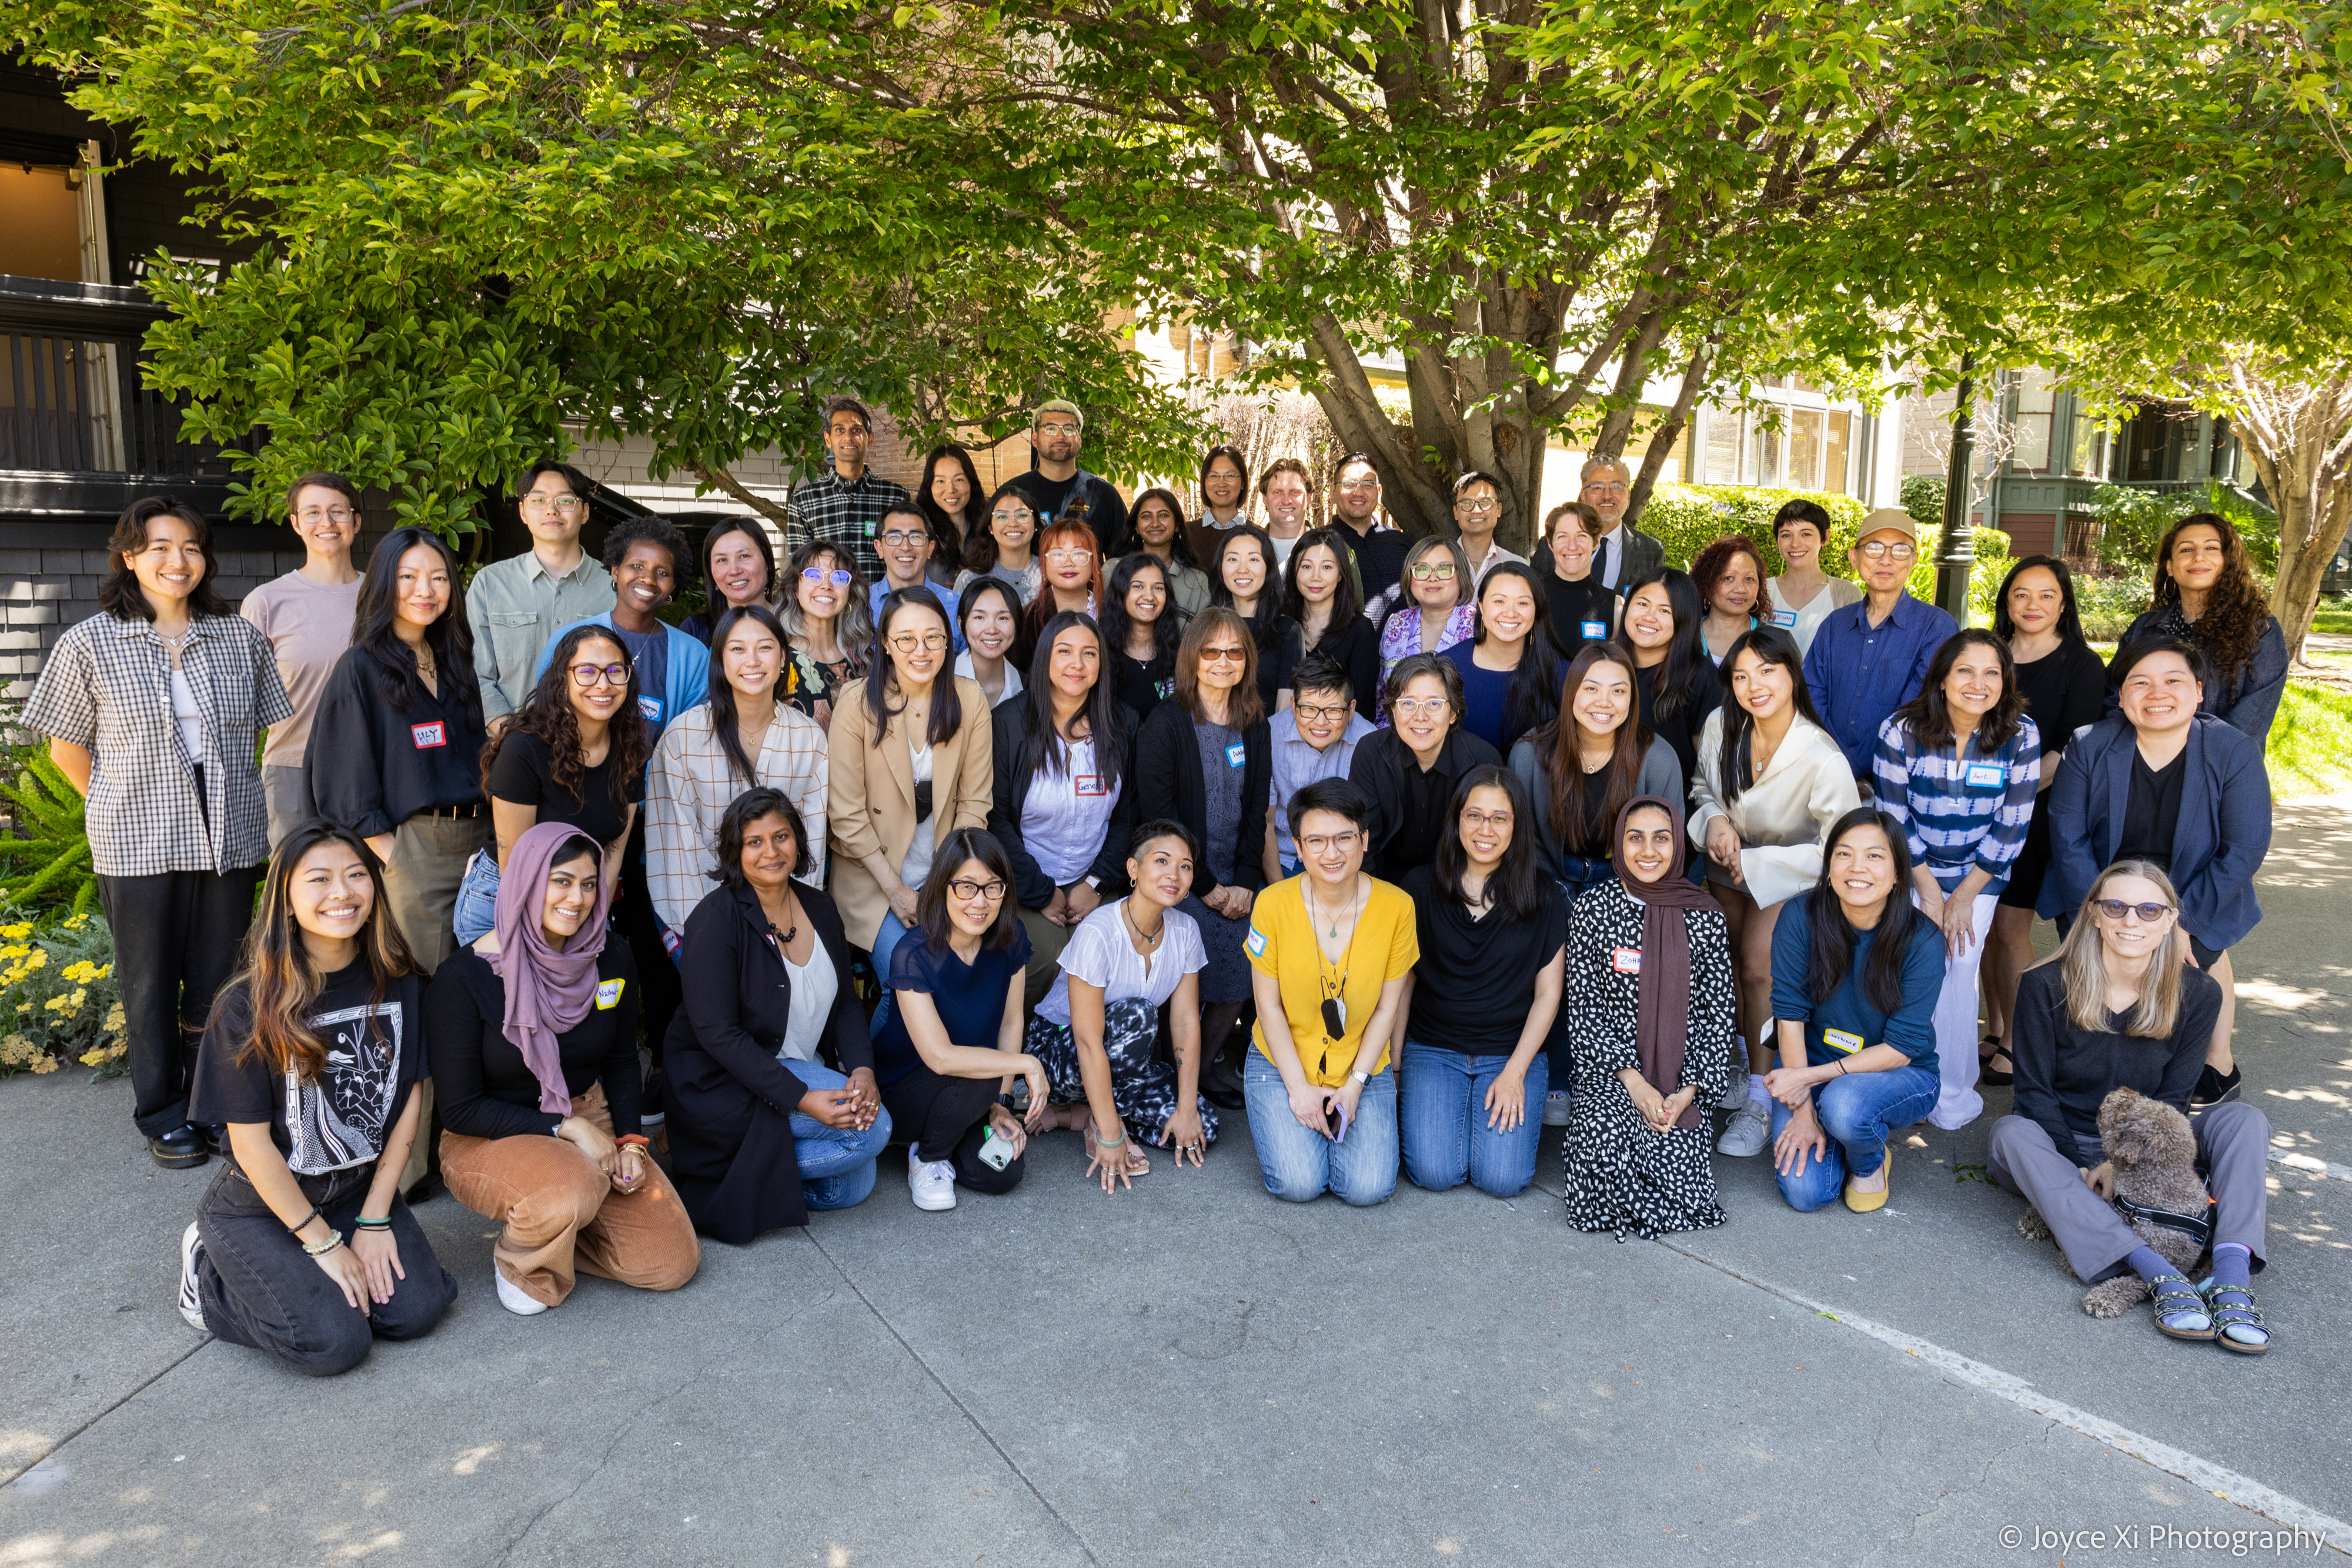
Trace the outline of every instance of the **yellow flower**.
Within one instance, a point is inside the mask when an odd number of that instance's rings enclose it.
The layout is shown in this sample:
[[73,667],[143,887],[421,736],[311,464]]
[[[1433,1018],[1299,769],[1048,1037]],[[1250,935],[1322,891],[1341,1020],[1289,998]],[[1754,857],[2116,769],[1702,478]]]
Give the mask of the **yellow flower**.
[[21,940],[31,934],[33,927],[29,923],[19,923],[13,925],[0,927],[0,937],[5,937],[12,941]]
[[125,1030],[125,1017],[123,1008],[119,1003],[110,1008],[104,1019],[101,1027],[110,1033],[120,1034]]
[[79,929],[85,925],[88,918],[86,915],[78,913],[68,917],[63,924],[66,929]]
[[93,1049],[84,1053],[79,1060],[84,1066],[100,1066],[107,1055],[102,1050]]
[[55,1058],[44,1054],[37,1057],[31,1066],[30,1071],[37,1074],[43,1074],[58,1071],[58,1064]]
[[24,960],[27,968],[37,969],[46,967],[49,955],[46,949],[36,949]]
[[23,1065],[29,1062],[37,1053],[33,1042],[25,1035],[13,1032],[0,1039],[0,1064]]

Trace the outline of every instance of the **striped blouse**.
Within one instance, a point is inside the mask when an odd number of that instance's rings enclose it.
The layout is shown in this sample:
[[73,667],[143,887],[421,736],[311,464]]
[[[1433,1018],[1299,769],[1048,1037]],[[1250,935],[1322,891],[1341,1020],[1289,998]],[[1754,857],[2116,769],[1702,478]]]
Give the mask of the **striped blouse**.
[[1905,825],[1907,846],[1914,863],[1928,868],[1948,895],[1972,868],[1981,868],[1990,878],[1983,892],[1996,894],[2004,890],[2025,841],[2038,791],[2041,751],[2038,731],[2030,717],[2020,716],[2018,730],[2003,747],[1987,754],[1971,743],[1964,758],[1956,747],[1929,751],[1917,741],[1907,720],[1898,716],[1883,722],[1875,744],[1872,779],[1877,805]]

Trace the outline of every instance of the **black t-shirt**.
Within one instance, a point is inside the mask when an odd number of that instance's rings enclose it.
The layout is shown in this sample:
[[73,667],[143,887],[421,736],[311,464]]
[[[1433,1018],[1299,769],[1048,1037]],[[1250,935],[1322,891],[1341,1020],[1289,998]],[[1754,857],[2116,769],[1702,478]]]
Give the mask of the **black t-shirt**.
[[1661,719],[1657,715],[1657,687],[1664,678],[1664,664],[1637,673],[1635,684],[1639,722],[1669,745],[1680,765],[1686,789],[1697,776],[1696,740],[1708,716],[1725,703],[1722,682],[1714,665],[1702,658],[1695,661],[1683,702],[1673,716]]
[[553,755],[546,742],[533,734],[519,733],[507,736],[491,768],[490,794],[495,800],[538,808],[538,821],[575,826],[603,846],[617,841],[624,828],[625,805],[644,799],[642,773],[617,779],[617,748],[608,746],[604,761],[581,772],[579,796],[553,777]]
[[1035,500],[1039,532],[1062,517],[1072,503],[1074,490],[1083,483],[1087,521],[1107,558],[1123,539],[1127,530],[1127,509],[1117,490],[1105,480],[1080,469],[1069,479],[1053,480],[1036,471],[1021,476],[1022,486]]
[[1547,571],[1539,575],[1547,598],[1550,635],[1564,660],[1571,660],[1587,642],[1608,640],[1615,632],[1618,596],[1592,575],[1571,584]]
[[2075,730],[2099,720],[2105,712],[2105,671],[2095,653],[2084,643],[2062,642],[2054,651],[2034,661],[2016,664],[2018,687],[2029,716],[2034,719],[2043,755],[2062,755]]
[[[487,1138],[552,1134],[562,1118],[539,1109],[541,1084],[504,1030],[505,987],[485,958],[466,946],[438,968],[425,998],[437,1107],[445,1127],[462,1135]],[[599,990],[582,1022],[556,1037],[568,1093],[575,1099],[601,1082],[616,1135],[637,1133],[641,1123],[641,1069],[636,1044],[638,1008],[636,972],[627,943],[609,936],[598,961]]]
[[1533,919],[1511,921],[1492,909],[1475,922],[1460,901],[1439,895],[1433,866],[1420,866],[1405,874],[1402,886],[1414,903],[1421,956],[1416,967],[1408,1034],[1412,1040],[1475,1056],[1507,1055],[1515,1051],[1535,999],[1538,973],[1561,949],[1567,936],[1567,905],[1557,882],[1542,876],[1542,911]]
[[405,1105],[408,1092],[425,1074],[421,977],[412,974],[387,983],[379,998],[370,967],[362,961],[327,976],[306,1021],[328,1050],[327,1065],[316,1082],[293,1083],[257,1056],[239,1064],[233,1059],[252,1034],[249,993],[242,981],[224,990],[202,1041],[190,1095],[189,1119],[201,1124],[269,1124],[273,1141],[298,1176],[314,1176],[371,1164]]
[[1137,660],[1122,650],[1114,653],[1112,660],[1113,689],[1118,702],[1132,710],[1139,721],[1150,714],[1160,703],[1173,695],[1173,654],[1157,654],[1150,660]]
[[1334,519],[1331,526],[1355,559],[1362,593],[1368,602],[1398,585],[1411,540],[1401,529],[1378,528],[1360,537],[1347,523]]
[[2177,831],[2186,769],[2186,747],[2162,768],[2151,768],[2135,746],[2125,815],[2115,860],[2145,859],[2168,869],[2170,849]]

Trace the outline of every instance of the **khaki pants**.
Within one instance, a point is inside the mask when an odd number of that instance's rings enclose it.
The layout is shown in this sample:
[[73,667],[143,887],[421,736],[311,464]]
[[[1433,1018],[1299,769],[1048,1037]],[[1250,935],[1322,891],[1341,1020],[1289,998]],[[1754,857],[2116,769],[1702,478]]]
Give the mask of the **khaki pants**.
[[[383,897],[414,956],[429,976],[457,950],[451,920],[467,862],[491,840],[491,821],[486,813],[480,817],[456,819],[418,814],[401,823],[395,831],[394,852],[385,868]],[[432,1082],[420,1083],[420,1135],[413,1143],[399,1182],[404,1194],[413,1190],[429,1170],[436,1121]]]
[[[667,1175],[648,1161],[646,1180],[635,1193],[624,1195],[575,1145],[566,1140],[531,1134],[486,1140],[444,1131],[440,1143],[443,1179],[460,1204],[505,1226],[494,1247],[495,1267],[535,1301],[556,1306],[569,1297],[580,1270],[642,1289],[670,1291],[685,1285],[699,1268],[699,1240]],[[612,1124],[600,1084],[573,1102],[572,1113],[611,1133]]]
[[1072,929],[1046,920],[1041,911],[1023,907],[1017,912],[1033,950],[1025,973],[1024,1007],[1031,1014],[1053,987],[1059,973],[1058,957],[1068,943]]

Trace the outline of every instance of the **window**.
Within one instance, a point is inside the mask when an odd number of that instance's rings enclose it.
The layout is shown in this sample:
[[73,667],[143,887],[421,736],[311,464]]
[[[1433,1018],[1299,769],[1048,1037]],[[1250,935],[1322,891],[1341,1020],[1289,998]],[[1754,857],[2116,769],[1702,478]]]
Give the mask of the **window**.
[[2021,371],[2016,382],[2015,442],[2011,457],[2011,465],[2015,471],[2046,472],[2050,465],[2052,444],[2052,422],[2056,394],[2049,371],[2037,368]]
[[1696,482],[1718,485],[1737,484],[1739,479],[1743,415],[1738,411],[1709,408],[1703,413],[1704,449]]
[[1788,484],[1794,488],[1821,489],[1823,411],[1800,407],[1788,412]]
[[1824,433],[1822,489],[1841,494],[1848,493],[1848,476],[1850,465],[1848,452],[1853,416],[1848,411],[1833,410],[1827,413]]

